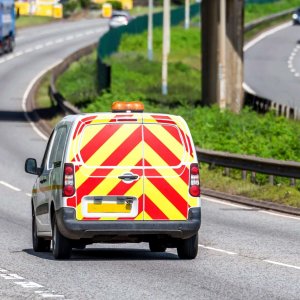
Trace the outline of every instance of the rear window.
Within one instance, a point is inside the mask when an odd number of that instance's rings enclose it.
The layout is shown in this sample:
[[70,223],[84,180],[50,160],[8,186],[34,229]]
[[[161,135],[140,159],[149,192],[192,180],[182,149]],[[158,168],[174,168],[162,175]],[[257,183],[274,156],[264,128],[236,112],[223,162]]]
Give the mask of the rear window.
[[89,125],[85,127],[81,135],[81,139],[79,145],[79,154],[84,164],[89,167],[113,167],[118,166],[122,167],[135,166],[142,166],[142,124],[121,124],[115,123],[113,124],[101,124]]
[[143,133],[144,137],[144,153],[145,165],[151,167],[176,167],[180,165],[184,160],[185,152],[185,148],[182,135],[177,126],[173,125],[161,124],[152,123],[154,124],[145,124]]

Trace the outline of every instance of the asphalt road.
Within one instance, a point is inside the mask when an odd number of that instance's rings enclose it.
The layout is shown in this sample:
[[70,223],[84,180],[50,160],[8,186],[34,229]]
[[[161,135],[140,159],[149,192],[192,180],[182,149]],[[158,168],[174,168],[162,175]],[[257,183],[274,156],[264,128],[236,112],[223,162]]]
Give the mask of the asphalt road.
[[[299,299],[300,291],[300,218],[276,214],[223,202],[208,198],[203,198],[203,221],[200,233],[198,258],[191,261],[178,260],[175,250],[170,250],[162,254],[152,254],[146,244],[98,245],[89,246],[85,251],[74,251],[71,259],[67,261],[55,261],[50,253],[38,254],[32,251],[31,232],[30,193],[34,178],[24,173],[24,162],[26,157],[36,157],[40,162],[46,143],[25,120],[22,110],[22,99],[26,89],[32,79],[44,69],[75,50],[97,39],[106,28],[105,22],[92,20],[75,23],[61,23],[19,32],[17,47],[13,57],[8,56],[0,57],[0,226],[0,299],[36,299],[51,298],[74,299],[218,299]],[[89,33],[95,29],[100,32]]]
[[245,51],[245,82],[256,94],[260,96],[281,104],[300,109],[300,26],[293,26],[291,23],[283,29],[273,33],[261,40],[249,49]]

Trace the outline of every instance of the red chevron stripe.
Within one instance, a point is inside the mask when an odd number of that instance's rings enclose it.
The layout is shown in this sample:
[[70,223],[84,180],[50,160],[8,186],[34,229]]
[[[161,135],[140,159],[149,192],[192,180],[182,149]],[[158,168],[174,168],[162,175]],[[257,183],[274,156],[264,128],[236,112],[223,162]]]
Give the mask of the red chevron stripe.
[[162,143],[151,131],[144,126],[144,141],[167,163],[167,165],[171,166],[175,166],[179,165],[181,161]]
[[89,117],[88,117],[81,119],[78,123],[74,133],[73,138],[74,140],[82,131],[84,127],[84,122],[85,123],[86,123],[85,125],[87,125],[91,123],[96,117],[97,116],[91,116]]
[[[81,185],[77,190],[77,205],[79,205],[80,204],[83,197],[90,194],[105,178],[112,170],[113,169],[106,169],[104,174],[103,177],[93,177],[95,172],[92,173]],[[75,179],[76,181],[76,176]]]
[[[103,166],[118,166],[121,161],[142,141],[142,135],[141,126],[139,126],[112,154],[100,165]],[[138,166],[142,166],[142,159],[138,165]],[[142,151],[141,149],[140,157],[142,157]]]
[[117,132],[117,130],[123,125],[117,124],[113,125],[105,125],[103,129],[96,134],[95,137],[88,142],[80,152],[81,157],[83,161],[83,162],[87,162],[92,156],[96,151],[98,151],[101,146],[113,135]]
[[[169,184],[166,180],[161,177],[162,178],[148,178],[148,179],[169,201],[170,202],[184,215],[182,216],[187,216],[187,211],[188,205],[186,200]],[[151,199],[151,196],[147,194],[147,189],[144,190],[145,194],[149,196]],[[188,188],[187,186],[186,195],[188,195]],[[147,203],[145,201],[145,208],[147,207]]]
[[168,217],[152,202],[150,198],[147,197],[147,195],[144,196],[145,200],[145,211],[152,219],[159,220],[168,220]]
[[156,120],[172,120],[169,116],[163,115],[152,115],[150,116]]

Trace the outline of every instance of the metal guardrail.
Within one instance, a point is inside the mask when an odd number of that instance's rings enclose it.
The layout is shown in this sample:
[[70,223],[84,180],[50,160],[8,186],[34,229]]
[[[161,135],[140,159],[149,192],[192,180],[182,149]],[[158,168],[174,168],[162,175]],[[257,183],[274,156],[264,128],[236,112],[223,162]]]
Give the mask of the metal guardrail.
[[95,44],[90,45],[79,50],[73,53],[66,58],[59,64],[53,68],[51,72],[50,83],[48,90],[49,97],[54,105],[57,104],[62,111],[66,114],[78,114],[82,112],[63,97],[64,96],[56,89],[55,83],[58,77],[67,70],[70,65],[74,62],[79,60],[80,58],[93,52],[97,47],[97,43],[93,43]]
[[198,160],[203,163],[207,163],[213,166],[219,166],[227,168],[236,169],[269,175],[296,179],[300,178],[300,162],[278,160],[262,158],[254,156],[246,155],[235,154],[224,152],[214,151],[197,148]]
[[257,27],[265,24],[290,15],[297,9],[295,8],[287,10],[286,10],[282,12],[278,13],[265,17],[258,19],[245,25],[244,30],[245,33],[250,31],[256,28]]

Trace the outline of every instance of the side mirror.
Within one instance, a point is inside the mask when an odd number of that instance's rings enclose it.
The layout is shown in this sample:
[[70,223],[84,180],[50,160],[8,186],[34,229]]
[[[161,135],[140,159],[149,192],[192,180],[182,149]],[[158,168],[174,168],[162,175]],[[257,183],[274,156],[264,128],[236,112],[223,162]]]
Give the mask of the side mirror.
[[31,174],[38,175],[38,172],[39,170],[37,166],[37,162],[36,159],[30,158],[28,158],[25,163],[25,172]]

